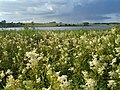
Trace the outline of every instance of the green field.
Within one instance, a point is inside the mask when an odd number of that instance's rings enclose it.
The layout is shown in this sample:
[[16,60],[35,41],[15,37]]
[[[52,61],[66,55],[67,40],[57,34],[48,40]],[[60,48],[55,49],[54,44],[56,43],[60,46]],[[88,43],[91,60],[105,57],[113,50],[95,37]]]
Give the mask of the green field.
[[110,30],[86,30],[52,31],[27,30],[15,31],[0,31],[0,90],[120,90],[120,29],[118,28],[114,28]]

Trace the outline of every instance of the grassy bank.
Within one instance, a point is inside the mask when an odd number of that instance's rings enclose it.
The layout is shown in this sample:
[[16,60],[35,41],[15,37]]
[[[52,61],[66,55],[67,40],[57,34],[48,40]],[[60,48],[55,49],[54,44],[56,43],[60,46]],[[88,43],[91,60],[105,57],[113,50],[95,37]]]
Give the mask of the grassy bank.
[[82,30],[64,31],[42,31],[33,30],[11,31],[0,31],[0,90],[56,90],[120,90],[120,31],[119,27],[111,30],[101,30],[93,31],[95,30],[89,31]]

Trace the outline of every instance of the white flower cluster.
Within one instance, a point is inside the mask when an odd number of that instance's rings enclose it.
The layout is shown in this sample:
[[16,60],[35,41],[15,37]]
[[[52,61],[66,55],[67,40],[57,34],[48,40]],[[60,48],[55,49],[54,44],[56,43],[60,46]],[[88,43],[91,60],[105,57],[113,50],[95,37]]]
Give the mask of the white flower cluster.
[[113,80],[109,80],[107,86],[108,84],[108,88],[109,86],[112,90],[114,89],[112,88],[116,86],[116,82]]
[[100,62],[100,60],[96,59],[99,57],[97,55],[93,55],[93,57],[92,61],[89,61],[90,69],[91,69],[95,72],[102,76],[104,72],[105,68],[106,66],[107,68],[107,64],[105,63]]
[[70,84],[69,80],[68,82],[67,79],[67,75],[61,75],[63,76],[59,76],[57,80],[61,83],[60,84],[61,90],[67,90],[69,88]]
[[[51,66],[52,65],[47,65],[46,69],[47,67],[47,74],[50,80],[51,80],[51,84],[50,87],[47,89],[44,88],[43,90],[52,90],[50,88],[52,88],[62,90],[69,90],[70,88],[70,83],[67,79],[67,75],[65,75],[59,76],[60,72],[61,71],[57,72],[53,72]],[[57,83],[56,84],[54,87],[53,83]],[[56,87],[56,85],[57,85],[57,86]]]
[[20,80],[18,79],[15,80],[13,76],[11,75],[9,75],[7,79],[7,84],[6,82],[5,90],[21,90],[20,85]]
[[5,76],[5,75],[4,71],[1,71],[0,78],[0,82],[2,82],[2,80]]
[[13,72],[9,69],[5,72],[2,70],[0,74],[0,82],[2,82],[2,80],[5,76],[13,74],[11,73]]
[[84,88],[84,90],[96,90],[97,82],[95,79],[90,78],[90,77],[87,71],[82,71],[83,77],[85,81],[85,85],[81,85],[82,88]]
[[[31,69],[36,70],[38,66],[39,62],[39,61],[43,59],[43,54],[41,53],[42,54],[37,54],[36,51],[36,49],[30,52],[26,52],[26,57],[30,58],[28,59],[28,63],[25,65],[27,66],[26,69],[33,68]],[[23,69],[23,73],[27,70]],[[25,58],[25,60],[26,60],[26,59]]]

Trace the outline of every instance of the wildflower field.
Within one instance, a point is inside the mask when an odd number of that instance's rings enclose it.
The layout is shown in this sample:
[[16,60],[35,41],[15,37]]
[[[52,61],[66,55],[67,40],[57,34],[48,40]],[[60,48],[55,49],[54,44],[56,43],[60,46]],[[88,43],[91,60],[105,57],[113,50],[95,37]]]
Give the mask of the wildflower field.
[[88,30],[54,31],[48,31],[32,30],[10,31],[0,31],[0,90],[120,90],[120,29],[118,28],[114,28],[110,30]]

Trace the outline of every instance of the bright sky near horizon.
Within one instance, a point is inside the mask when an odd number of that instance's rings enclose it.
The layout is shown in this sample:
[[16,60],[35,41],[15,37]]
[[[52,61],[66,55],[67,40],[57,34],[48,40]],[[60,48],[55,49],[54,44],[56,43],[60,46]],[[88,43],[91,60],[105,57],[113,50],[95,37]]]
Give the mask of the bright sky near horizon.
[[120,0],[0,0],[0,22],[1,20],[5,20],[8,22],[29,22],[33,21],[38,22],[47,22],[52,21],[61,22],[76,23],[88,21],[89,22],[120,22]]

